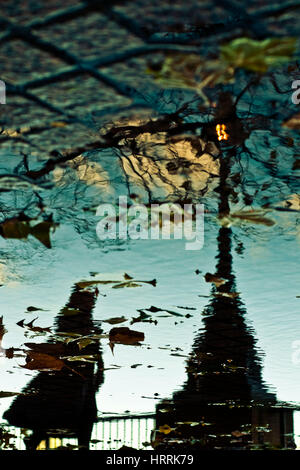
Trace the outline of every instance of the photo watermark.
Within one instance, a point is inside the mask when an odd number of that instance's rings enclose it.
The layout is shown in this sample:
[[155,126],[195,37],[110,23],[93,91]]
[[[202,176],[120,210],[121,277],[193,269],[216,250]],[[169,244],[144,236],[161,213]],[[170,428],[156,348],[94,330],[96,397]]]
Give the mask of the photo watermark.
[[300,102],[300,80],[294,80],[292,83],[292,89],[293,89],[297,90],[293,92],[292,95],[291,99],[293,104],[298,105]]
[[6,104],[6,86],[4,81],[0,80],[0,104]]
[[128,204],[127,196],[120,196],[117,205],[107,203],[99,205],[95,214],[102,219],[97,223],[96,230],[97,235],[100,240],[124,240],[129,239],[133,240],[144,239],[158,240],[177,239],[186,239],[185,250],[200,250],[204,244],[204,208],[203,204],[183,204],[182,206],[176,203],[148,204],[150,205],[138,204]]

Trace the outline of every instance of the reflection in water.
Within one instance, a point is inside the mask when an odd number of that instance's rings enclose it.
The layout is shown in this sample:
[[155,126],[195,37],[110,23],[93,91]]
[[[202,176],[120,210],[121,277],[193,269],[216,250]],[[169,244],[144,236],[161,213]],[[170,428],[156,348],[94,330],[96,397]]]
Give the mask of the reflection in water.
[[190,444],[195,443],[204,448],[246,448],[260,444],[267,444],[278,447],[293,447],[292,435],[293,431],[293,412],[291,408],[278,406],[275,394],[268,391],[262,379],[260,359],[255,350],[255,340],[251,331],[247,326],[244,319],[245,310],[239,297],[235,291],[235,278],[232,273],[231,240],[231,228],[221,228],[218,236],[219,252],[216,276],[226,279],[226,283],[213,288],[213,298],[207,308],[204,321],[205,327],[195,338],[193,349],[187,364],[187,380],[182,390],[174,393],[172,402],[164,402],[158,405],[156,430],[161,426],[161,433],[157,433],[154,445],[159,446],[182,443]]
[[[103,382],[103,365],[99,348],[99,341],[88,345],[84,349],[84,355],[97,355],[97,369],[94,363],[88,362],[73,361],[69,363],[74,371],[64,368],[60,371],[42,371],[27,385],[23,391],[26,395],[21,395],[16,398],[9,409],[5,412],[4,417],[11,425],[32,430],[32,435],[25,441],[27,449],[34,450],[44,440],[48,441],[50,437],[74,437],[78,439],[79,448],[88,448],[94,422],[97,420],[97,412],[95,395],[99,387]],[[87,335],[98,333],[92,321],[92,311],[95,305],[96,295],[95,291],[80,290],[78,286],[75,286],[68,302],[57,317],[56,326],[56,333]],[[64,349],[63,356],[76,356],[80,354],[78,345],[72,341],[66,344],[62,343]],[[71,315],[73,309],[77,309],[77,315]]]
[[[280,406],[276,399],[276,395],[268,390],[262,379],[261,360],[255,348],[256,342],[252,331],[246,324],[244,317],[246,311],[236,290],[232,264],[231,243],[232,230],[226,226],[219,229],[217,263],[215,276],[210,277],[215,280],[212,290],[212,298],[204,313],[204,327],[195,338],[193,350],[187,363],[187,380],[182,390],[174,393],[172,401],[164,401],[157,406],[156,423],[156,431],[153,437],[153,446],[161,449],[192,444],[203,449],[232,448],[240,448],[244,449],[256,447],[294,448],[293,435],[293,409],[287,405]],[[219,214],[225,217],[229,212],[227,180],[232,152],[229,148],[222,161],[221,166],[219,191],[220,195]]]

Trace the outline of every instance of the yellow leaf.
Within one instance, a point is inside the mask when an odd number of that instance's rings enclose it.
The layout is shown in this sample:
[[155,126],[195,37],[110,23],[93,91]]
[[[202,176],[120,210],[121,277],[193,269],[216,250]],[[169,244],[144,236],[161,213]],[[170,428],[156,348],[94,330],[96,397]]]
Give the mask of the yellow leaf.
[[228,64],[231,68],[242,68],[259,73],[264,73],[271,67],[276,66],[289,61],[294,53],[295,51],[297,39],[292,37],[284,38],[271,38],[263,40],[256,40],[244,37],[235,39],[220,48],[221,53],[220,56],[221,61]]
[[169,434],[172,430],[172,428],[168,425],[166,424],[159,427],[159,432],[163,433],[164,434]]
[[85,338],[81,340],[80,339],[77,343],[80,351],[86,347],[90,344],[95,343],[95,341],[89,338]]
[[51,123],[51,127],[59,128],[63,128],[63,127],[67,126],[67,123],[62,121],[54,121],[52,122]]

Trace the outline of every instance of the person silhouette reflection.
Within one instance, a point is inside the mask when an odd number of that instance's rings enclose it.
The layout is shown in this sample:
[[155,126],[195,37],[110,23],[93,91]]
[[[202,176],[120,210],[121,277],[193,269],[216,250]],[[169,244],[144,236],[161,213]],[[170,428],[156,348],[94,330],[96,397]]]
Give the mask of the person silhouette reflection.
[[[88,449],[94,422],[97,420],[97,411],[95,395],[99,387],[103,382],[103,366],[98,339],[87,345],[81,353],[77,343],[71,341],[66,344],[61,342],[56,343],[54,350],[58,349],[60,357],[68,356],[89,355],[96,357],[97,364],[90,362],[74,361],[66,362],[72,369],[65,367],[61,370],[41,371],[30,381],[23,391],[24,394],[17,397],[3,416],[11,425],[28,429],[33,431],[32,435],[25,439],[26,450],[35,450],[40,442],[50,436],[61,437],[74,437],[78,439],[79,449]],[[66,338],[69,334],[86,336],[93,334],[99,334],[100,330],[93,324],[92,313],[97,295],[97,289],[82,289],[76,284],[67,303],[56,318],[56,334],[63,333]],[[49,344],[53,344],[53,339]]]

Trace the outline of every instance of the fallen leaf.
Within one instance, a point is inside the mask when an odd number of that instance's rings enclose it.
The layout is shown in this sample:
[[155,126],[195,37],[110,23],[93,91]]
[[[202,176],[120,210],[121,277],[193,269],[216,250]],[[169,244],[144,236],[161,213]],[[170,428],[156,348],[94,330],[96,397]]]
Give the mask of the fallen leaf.
[[66,365],[62,360],[50,355],[34,351],[28,351],[27,354],[27,360],[26,358],[27,363],[22,367],[31,370],[60,370]]
[[40,333],[48,332],[51,333],[51,331],[50,327],[43,327],[33,326],[33,323],[39,318],[37,317],[27,324],[24,323],[25,319],[22,320],[17,323],[17,325],[24,328],[25,327],[31,330],[32,331]]
[[168,425],[166,424],[159,427],[159,432],[164,434],[168,434],[175,428],[172,428]]
[[91,344],[95,344],[95,340],[94,340],[90,338],[84,338],[82,339],[77,341],[77,346],[78,344],[79,350],[85,349],[84,348]]
[[60,343],[24,343],[24,345],[30,349],[35,352],[52,355],[57,356],[63,355],[65,351],[65,347],[64,344]]
[[182,314],[171,310],[158,308],[154,306],[152,306],[148,309],[144,309],[147,311],[154,312],[152,313],[159,312],[166,312],[172,315],[180,317],[181,317],[185,316]]
[[29,306],[29,308],[28,306],[26,310],[27,312],[40,311],[47,311],[41,308],[38,308],[33,306]]
[[299,130],[300,128],[300,114],[299,112],[295,114],[287,120],[282,123],[282,126],[285,127],[290,128],[288,129]]
[[98,356],[96,355],[79,355],[77,356],[64,356],[63,358],[64,360],[73,361],[77,361],[88,362],[93,363],[97,361]]
[[5,398],[17,395],[20,395],[20,393],[16,392],[10,392],[0,391],[0,398]]
[[127,319],[123,316],[121,317],[116,317],[105,320],[102,320],[103,322],[108,323],[112,325],[120,323],[127,321]]
[[109,333],[109,339],[110,343],[115,343],[127,345],[139,345],[140,341],[144,341],[144,333],[138,331],[130,330],[129,328],[125,327],[117,327],[112,329],[111,329]]
[[157,320],[152,320],[151,316],[147,314],[143,311],[142,310],[138,310],[139,313],[140,311],[140,315],[137,317],[133,317],[130,323],[131,325],[137,322],[147,322],[157,324]]
[[51,127],[60,128],[66,127],[67,125],[67,123],[63,121],[53,121],[50,123]]
[[149,284],[154,286],[155,287],[157,282],[156,279],[154,279],[150,281],[138,280],[134,280],[131,276],[130,279],[124,281],[116,280],[107,280],[81,281],[76,284],[80,289],[84,289],[98,284],[104,284],[102,285],[111,284],[115,284],[111,287],[115,288],[132,287],[140,287],[140,284]]
[[35,223],[35,219],[31,219],[21,214],[20,216],[5,220],[5,221],[0,224],[0,234],[3,238],[8,239],[20,239],[26,240],[30,234],[31,235],[40,241],[46,248],[51,248],[50,233],[51,228],[55,228],[58,224],[54,224],[51,220],[39,222],[32,226],[33,220]]
[[261,40],[256,40],[246,37],[241,38],[237,38],[220,47],[220,58],[221,62],[225,63],[234,69],[238,68],[242,68],[262,74],[267,72],[270,67],[277,66],[290,61],[295,51],[297,40],[298,39],[290,37],[284,38],[272,38]]
[[140,286],[142,285],[135,282],[128,281],[124,282],[117,284],[112,287],[115,289],[128,287],[132,288],[137,287],[142,287]]
[[176,306],[176,308],[178,308],[188,310],[197,310],[197,308],[195,307],[179,306]]
[[257,210],[243,211],[232,213],[224,217],[221,217],[220,220],[221,225],[225,226],[229,226],[237,220],[241,220],[243,222],[255,224],[259,224],[267,226],[272,226],[276,223],[271,219],[264,216],[267,211]]
[[126,273],[124,273],[124,279],[126,280],[130,280],[134,278]]
[[204,277],[206,282],[212,283],[217,287],[218,287],[222,285],[226,282],[226,280],[210,273],[206,273]]

